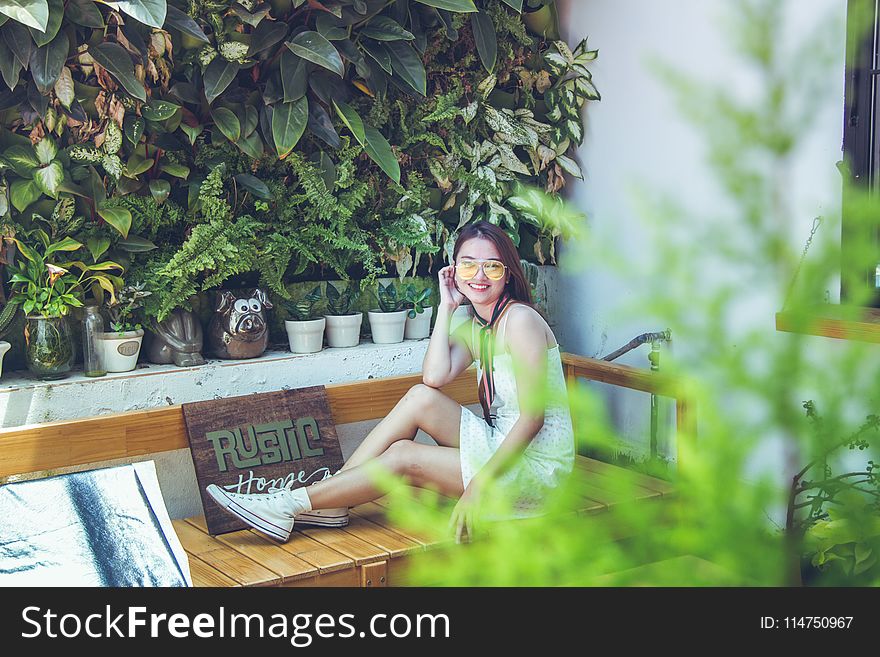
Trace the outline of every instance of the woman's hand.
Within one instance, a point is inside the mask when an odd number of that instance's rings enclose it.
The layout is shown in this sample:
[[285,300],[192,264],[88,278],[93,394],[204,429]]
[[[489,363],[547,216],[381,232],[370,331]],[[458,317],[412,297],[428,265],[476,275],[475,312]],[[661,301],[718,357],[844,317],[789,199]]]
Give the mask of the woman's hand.
[[440,300],[440,304],[447,306],[450,310],[454,310],[464,301],[465,297],[457,288],[455,282],[455,269],[454,264],[442,268],[439,272],[438,277]]
[[467,487],[454,508],[451,516],[449,525],[455,532],[456,543],[462,543],[463,534],[467,534],[467,542],[470,542],[473,538],[479,514],[482,495],[482,484],[478,477],[474,477]]

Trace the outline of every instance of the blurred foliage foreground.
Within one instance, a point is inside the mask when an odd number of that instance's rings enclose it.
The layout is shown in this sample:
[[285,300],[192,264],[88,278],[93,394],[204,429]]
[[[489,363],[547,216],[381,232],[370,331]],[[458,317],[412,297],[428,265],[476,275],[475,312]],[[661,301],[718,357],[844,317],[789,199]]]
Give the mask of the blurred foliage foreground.
[[[880,494],[875,468],[878,446],[876,345],[773,331],[772,316],[783,307],[795,313],[820,301],[840,274],[840,217],[825,214],[805,257],[802,227],[810,223],[794,211],[795,168],[822,104],[815,99],[828,98],[827,81],[838,79],[843,28],[839,20],[817,20],[815,31],[798,45],[782,38],[796,3],[752,0],[731,5],[725,24],[733,50],[756,88],[745,94],[727,79],[707,84],[660,65],[657,72],[702,137],[707,164],[720,190],[713,211],[696,216],[682,204],[682,190],[640,191],[655,252],[639,261],[645,271],[612,260],[607,246],[581,239],[582,251],[570,258],[615,271],[631,280],[640,319],[649,314],[670,327],[684,349],[664,361],[664,371],[682,381],[682,392],[698,405],[698,435],[693,443],[678,436],[679,464],[669,475],[677,488],[674,497],[627,505],[592,517],[566,513],[578,504],[578,476],[551,498],[546,517],[486,524],[474,542],[429,552],[414,559],[410,573],[413,585],[590,585],[875,586],[880,584]],[[593,451],[616,440],[600,399],[583,383],[571,387],[570,398],[579,448]],[[407,503],[407,488],[394,488],[396,521],[447,538],[450,501],[427,494]],[[880,208],[860,190],[844,189],[847,222],[871,221]],[[866,245],[864,252],[848,254],[857,272],[876,265],[877,253]],[[496,513],[505,502],[488,494],[486,506]],[[826,162],[823,170],[836,177],[835,162]],[[850,303],[868,305],[868,299],[855,297]],[[624,477],[617,486],[632,486]],[[856,281],[842,281],[854,290]]]

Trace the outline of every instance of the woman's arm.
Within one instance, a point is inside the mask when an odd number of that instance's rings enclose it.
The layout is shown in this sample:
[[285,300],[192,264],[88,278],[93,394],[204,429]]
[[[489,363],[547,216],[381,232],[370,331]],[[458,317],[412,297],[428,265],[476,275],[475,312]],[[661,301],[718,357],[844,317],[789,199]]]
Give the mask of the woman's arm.
[[466,340],[460,330],[451,336],[450,329],[452,315],[465,297],[454,286],[454,268],[450,266],[441,269],[439,275],[440,303],[437,310],[434,328],[423,363],[423,382],[428,386],[439,388],[452,381],[472,363],[474,359]]

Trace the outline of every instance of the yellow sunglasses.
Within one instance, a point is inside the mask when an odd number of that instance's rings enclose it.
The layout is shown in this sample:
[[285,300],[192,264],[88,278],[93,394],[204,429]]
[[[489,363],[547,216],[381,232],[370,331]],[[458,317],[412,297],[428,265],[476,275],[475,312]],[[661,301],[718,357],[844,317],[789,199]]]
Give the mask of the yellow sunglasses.
[[455,265],[455,270],[457,275],[463,280],[469,280],[473,279],[481,268],[486,277],[493,281],[501,280],[505,275],[507,268],[505,264],[497,260],[492,259],[488,260],[483,260],[461,259]]

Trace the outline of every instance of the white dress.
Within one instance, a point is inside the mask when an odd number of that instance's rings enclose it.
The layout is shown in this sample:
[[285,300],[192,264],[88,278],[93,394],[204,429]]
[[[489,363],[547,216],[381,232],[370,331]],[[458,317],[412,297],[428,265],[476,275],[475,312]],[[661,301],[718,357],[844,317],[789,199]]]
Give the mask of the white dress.
[[[544,424],[517,461],[499,478],[498,483],[512,501],[511,517],[520,518],[541,515],[545,497],[573,469],[575,453],[573,432],[567,398],[567,392],[559,345],[547,349],[547,372],[551,403],[546,410]],[[462,405],[460,427],[460,454],[462,479],[465,487],[496,451],[517,420],[520,414],[517,390],[510,353],[496,353],[493,358],[495,394],[490,414],[495,416],[493,428],[481,417]],[[499,337],[503,337],[509,315],[524,308],[531,312],[536,312],[527,306],[514,305],[502,319],[498,331]],[[482,364],[479,364],[479,377],[483,376]]]

